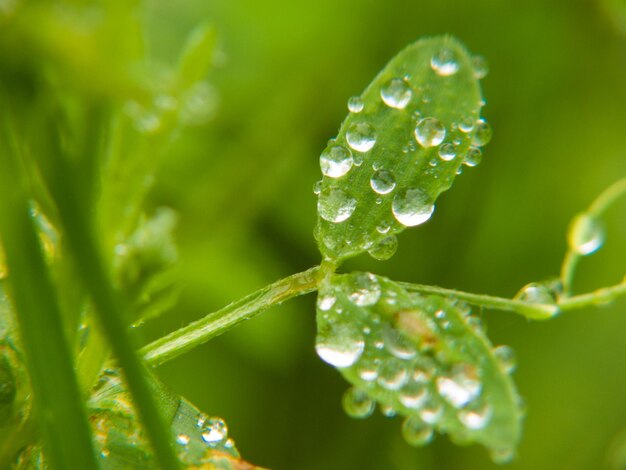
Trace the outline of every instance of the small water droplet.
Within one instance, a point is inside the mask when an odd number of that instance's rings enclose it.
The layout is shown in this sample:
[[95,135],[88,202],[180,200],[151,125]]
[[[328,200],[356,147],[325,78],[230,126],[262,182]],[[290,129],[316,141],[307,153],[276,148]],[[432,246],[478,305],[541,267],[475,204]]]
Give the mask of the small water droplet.
[[384,234],[388,233],[391,227],[391,225],[390,223],[386,221],[382,221],[377,225],[376,229],[378,233]]
[[492,352],[498,361],[503,371],[510,373],[514,371],[516,367],[516,355],[514,350],[509,346],[505,345],[501,345],[494,348]]
[[491,417],[491,407],[487,405],[481,405],[483,406],[474,407],[467,409],[459,410],[458,417],[459,421],[466,427],[471,430],[479,430],[485,428]]
[[408,105],[412,97],[412,92],[410,87],[403,79],[393,78],[383,86],[380,91],[381,98],[386,105],[392,108],[403,109]]
[[322,294],[318,296],[317,305],[318,309],[323,311],[327,311],[331,309],[335,305],[336,301],[335,295],[331,294]]
[[190,441],[190,437],[188,435],[181,433],[179,433],[176,437],[176,442],[181,445],[183,446],[187,446],[188,445]]
[[470,147],[467,153],[463,162],[466,166],[470,167],[474,167],[478,165],[482,160],[482,151],[477,147]]
[[375,403],[365,391],[354,387],[347,390],[344,394],[342,400],[343,409],[347,415],[353,418],[358,418],[360,419],[370,417],[375,408]]
[[227,437],[228,430],[225,422],[221,418],[213,417],[205,422],[202,427],[201,434],[202,439],[207,443],[212,444],[216,444],[224,441]]
[[397,193],[394,198],[392,204],[392,213],[398,222],[406,226],[414,226],[419,225],[430,219],[434,210],[434,205],[431,201],[430,197],[420,189],[414,188]]
[[455,74],[459,69],[459,64],[457,60],[456,54],[452,49],[446,48],[441,48],[431,59],[430,63],[433,70],[440,76],[450,76]]
[[370,180],[370,185],[373,190],[378,194],[387,194],[393,191],[396,186],[396,181],[394,176],[392,172],[384,169],[380,169],[373,174]]
[[352,152],[342,145],[331,145],[323,151],[320,157],[320,165],[322,173],[326,176],[333,178],[338,178],[348,173],[354,162]]
[[358,327],[352,323],[330,323],[321,327],[318,331],[315,348],[317,353],[321,359],[337,368],[349,367],[357,361],[363,352],[365,344],[364,338]]
[[367,123],[362,122],[360,123],[355,123],[350,126],[346,134],[346,140],[351,148],[359,152],[366,152],[373,148],[376,142],[376,133],[374,127]]
[[429,397],[427,384],[420,381],[411,381],[400,390],[399,399],[402,404],[408,408],[413,409],[420,409],[425,403],[428,397]]
[[377,243],[368,250],[369,255],[373,258],[380,261],[384,261],[390,259],[395,253],[397,251],[398,243],[397,237],[394,235],[390,235]]
[[322,181],[320,180],[313,184],[313,192],[315,195],[319,195],[321,191],[322,187]]
[[350,112],[355,113],[359,113],[363,110],[364,106],[364,102],[361,98],[357,96],[354,96],[349,98],[347,103],[348,109]]
[[399,390],[405,383],[408,377],[407,369],[400,360],[394,359],[388,359],[382,363],[378,373],[377,382],[384,388],[388,390]]
[[338,223],[345,221],[352,215],[356,207],[356,199],[353,198],[347,195],[343,190],[335,188],[327,188],[320,193],[317,206],[320,217],[329,222]]
[[485,77],[488,73],[489,69],[487,61],[484,57],[479,55],[474,55],[471,60],[473,71],[474,78],[481,79]]
[[423,446],[431,442],[434,435],[432,427],[424,422],[416,416],[410,416],[403,421],[402,428],[402,434],[404,439],[409,445],[417,447]]
[[439,148],[439,149],[438,153],[440,158],[445,161],[449,161],[453,160],[456,156],[456,150],[453,144],[449,143],[443,143]]
[[492,130],[490,126],[486,120],[480,119],[476,124],[476,130],[472,141],[472,145],[476,146],[481,147],[489,143],[491,139],[492,135]]
[[378,369],[380,364],[380,360],[376,358],[377,359],[363,359],[359,362],[357,370],[359,377],[363,380],[367,382],[371,382],[377,379],[378,375]]
[[370,306],[376,304],[380,298],[381,294],[381,287],[379,281],[373,274],[367,273],[356,272],[350,274],[350,288],[351,290],[348,296],[350,301],[359,306]]
[[422,408],[419,412],[420,418],[425,422],[432,425],[436,424],[440,420],[443,415],[444,410],[443,406],[439,403],[431,402]]
[[480,393],[482,388],[480,382],[473,376],[472,369],[468,366],[456,367],[454,373],[449,377],[445,376],[441,376],[436,379],[437,390],[441,396],[453,406],[457,408],[463,407],[476,398]]
[[605,233],[604,226],[600,220],[586,213],[581,213],[574,218],[571,224],[568,234],[568,242],[570,249],[582,256],[586,256],[595,252],[603,245],[605,238]]
[[476,119],[470,116],[467,117],[462,119],[458,125],[459,130],[464,133],[468,133],[472,131],[474,128],[476,124]]
[[405,360],[414,358],[416,356],[417,352],[414,345],[409,338],[391,326],[384,328],[382,335],[386,347],[392,355],[399,359],[403,359]]
[[429,117],[419,121],[414,131],[415,136],[418,143],[425,148],[437,146],[443,142],[446,134],[446,130],[442,123],[437,118]]
[[380,410],[383,415],[389,418],[393,418],[397,415],[397,411],[391,406],[389,405],[385,405],[381,404],[380,406]]
[[541,283],[529,283],[518,292],[514,298],[516,300],[530,303],[545,304],[555,304],[556,300],[553,291],[547,286]]

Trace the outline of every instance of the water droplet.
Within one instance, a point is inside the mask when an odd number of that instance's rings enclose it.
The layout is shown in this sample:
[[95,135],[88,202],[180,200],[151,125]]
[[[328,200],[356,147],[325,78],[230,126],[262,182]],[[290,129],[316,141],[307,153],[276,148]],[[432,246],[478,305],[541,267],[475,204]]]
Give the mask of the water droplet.
[[384,261],[390,259],[395,253],[397,251],[398,243],[397,237],[395,235],[391,235],[383,239],[368,250],[369,255],[373,258],[380,261]]
[[556,300],[553,291],[546,285],[539,283],[529,283],[518,292],[514,298],[516,300],[530,303],[545,304],[555,304]]
[[514,350],[510,346],[504,345],[495,347],[492,352],[498,361],[501,367],[506,373],[510,373],[514,371],[516,367],[516,355]]
[[351,323],[330,323],[321,327],[318,332],[315,348],[317,353],[322,360],[335,367],[339,368],[348,367],[354,364],[360,357],[364,349],[365,343],[363,335],[357,326]]
[[319,195],[321,191],[322,187],[322,181],[320,180],[313,184],[313,192],[315,195]]
[[438,152],[441,159],[445,161],[449,161],[453,160],[456,156],[456,150],[453,144],[449,143],[444,143],[439,147],[439,151]]
[[476,124],[476,130],[472,141],[472,145],[476,146],[481,147],[489,143],[491,139],[492,135],[492,130],[490,126],[486,120],[480,119]]
[[360,123],[355,123],[350,126],[346,134],[346,140],[351,148],[359,152],[366,152],[373,148],[376,142],[376,133],[374,127],[367,123],[362,122]]
[[228,430],[225,422],[220,418],[214,417],[207,420],[203,425],[201,431],[201,436],[205,443],[214,444],[224,441],[227,437]]
[[176,442],[181,445],[183,446],[187,446],[188,445],[190,441],[190,437],[188,435],[181,433],[179,433],[176,437]]
[[571,224],[568,234],[568,242],[570,249],[581,255],[585,256],[593,253],[599,249],[603,245],[605,238],[605,231],[602,222],[598,219],[586,213],[581,213],[574,218]]
[[412,188],[401,192],[395,195],[392,204],[392,213],[398,222],[406,226],[415,226],[423,223],[430,219],[434,210],[434,205],[428,195],[420,189]]
[[381,221],[377,226],[376,229],[378,233],[384,234],[388,233],[391,227],[391,225],[389,222],[385,221]]
[[396,186],[396,181],[394,176],[392,172],[382,169],[380,169],[374,173],[370,180],[370,184],[372,189],[378,194],[387,194],[391,192]]
[[413,409],[419,409],[424,405],[429,395],[427,385],[423,382],[415,381],[411,381],[401,389],[399,396],[399,399],[402,404],[408,408]]
[[388,359],[382,363],[379,371],[377,381],[382,387],[388,390],[399,390],[405,383],[408,377],[407,370],[401,361],[394,359]]
[[411,416],[404,420],[402,426],[402,434],[404,439],[409,445],[418,447],[423,446],[431,442],[433,438],[433,428],[415,416]]
[[378,370],[380,363],[380,359],[369,359],[365,360],[361,360],[358,365],[358,374],[361,379],[367,382],[371,382],[377,379],[378,375]]
[[387,417],[392,418],[396,416],[397,412],[393,407],[389,405],[385,405],[381,404],[380,406],[380,410],[383,415]]
[[445,127],[443,125],[437,118],[429,117],[419,121],[414,131],[415,136],[418,143],[425,148],[437,146],[442,143],[445,137],[446,133]]
[[470,147],[467,153],[463,162],[466,166],[470,167],[474,167],[478,165],[482,160],[482,151],[477,147]]
[[342,145],[331,145],[324,150],[320,157],[320,165],[322,173],[326,176],[333,178],[338,178],[348,173],[354,162],[351,151]]
[[205,82],[198,82],[183,94],[181,102],[180,119],[187,125],[200,125],[205,123],[213,117],[217,109],[218,101],[218,93],[211,85]]
[[422,408],[419,412],[420,418],[426,423],[434,425],[440,420],[443,415],[444,409],[442,405],[439,403],[432,402]]
[[355,113],[359,113],[363,110],[364,106],[364,103],[361,98],[357,96],[352,96],[354,97],[349,98],[347,103],[348,109],[350,112]]
[[317,206],[319,215],[325,220],[334,223],[342,222],[348,219],[353,213],[356,207],[356,200],[346,194],[343,190],[335,188],[327,188],[320,193]]
[[488,423],[491,417],[491,407],[487,405],[468,409],[459,410],[458,417],[459,421],[466,427],[471,430],[479,430],[484,428]]
[[323,311],[327,311],[331,309],[336,302],[336,297],[332,294],[323,294],[318,296],[317,305],[318,309],[319,309]]
[[412,97],[412,91],[408,84],[403,79],[393,78],[383,86],[380,91],[381,98],[386,105],[392,108],[403,109],[408,105]]
[[463,407],[476,398],[480,393],[482,388],[480,382],[473,377],[470,373],[472,369],[468,366],[462,366],[457,368],[451,377],[441,376],[437,378],[436,383],[439,394],[454,407],[459,408]]
[[459,130],[465,133],[469,133],[470,132],[474,129],[476,122],[476,121],[473,117],[469,116],[470,117],[463,118],[458,125]]
[[416,356],[417,352],[412,341],[399,331],[392,327],[389,326],[384,329],[382,335],[386,347],[392,355],[400,359],[411,359]]
[[379,281],[373,274],[367,273],[357,272],[350,274],[350,290],[349,296],[350,301],[359,306],[370,306],[376,304],[380,298],[381,294],[381,287]]
[[375,403],[364,390],[356,388],[349,388],[344,394],[342,400],[343,409],[347,415],[353,418],[367,418],[372,414],[375,408]]
[[447,48],[441,48],[431,59],[430,63],[433,70],[440,76],[447,76],[454,75],[458,71],[459,67],[455,52],[451,49]]
[[472,65],[474,78],[481,79],[485,77],[488,73],[489,69],[486,59],[482,56],[477,55],[472,57],[471,61]]

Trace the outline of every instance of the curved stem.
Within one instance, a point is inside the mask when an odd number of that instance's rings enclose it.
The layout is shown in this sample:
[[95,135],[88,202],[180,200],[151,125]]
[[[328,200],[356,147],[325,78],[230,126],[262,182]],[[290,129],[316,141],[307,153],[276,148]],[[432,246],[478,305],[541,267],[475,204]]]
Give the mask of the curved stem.
[[[615,201],[626,194],[626,178],[622,178],[610,186],[599,195],[590,205],[585,214],[596,219],[601,217]],[[568,250],[565,254],[561,269],[561,279],[563,287],[563,297],[568,298],[571,292],[575,271],[578,263],[582,255],[575,250],[568,244]]]
[[589,306],[594,306],[608,303],[616,299],[621,296],[626,296],[626,277],[623,282],[614,286],[599,289],[590,293],[583,294],[562,299],[559,303],[559,309],[562,311],[567,311]]
[[251,318],[272,306],[280,304],[284,301],[316,290],[319,282],[320,267],[315,267],[306,271],[284,278],[249,295],[233,303],[157,340],[141,349],[140,351],[147,363],[153,366],[158,366],[221,334],[243,321]]

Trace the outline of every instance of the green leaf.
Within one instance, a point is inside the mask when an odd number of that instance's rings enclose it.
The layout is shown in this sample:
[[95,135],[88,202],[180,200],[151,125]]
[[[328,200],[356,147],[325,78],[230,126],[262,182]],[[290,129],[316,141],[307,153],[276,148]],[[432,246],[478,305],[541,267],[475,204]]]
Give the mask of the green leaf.
[[184,91],[198,82],[204,79],[212,64],[214,54],[216,38],[216,33],[214,28],[207,24],[201,24],[192,31],[182,52],[179,61],[177,76],[176,87],[179,91]]
[[337,368],[354,387],[344,396],[344,408],[353,417],[367,417],[373,410],[376,401],[387,415],[398,414],[406,417],[403,427],[404,438],[411,444],[422,445],[432,440],[433,430],[448,434],[457,443],[480,443],[490,450],[494,460],[503,461],[512,458],[520,436],[522,415],[519,398],[510,375],[514,366],[511,349],[504,346],[492,348],[477,317],[471,315],[469,307],[454,299],[436,295],[422,295],[408,292],[393,281],[367,273],[356,272],[348,275],[334,275],[320,291],[317,307],[318,332],[316,349],[321,358]]
[[484,71],[474,67],[476,63],[461,44],[453,38],[445,36],[421,40],[401,51],[380,73],[359,98],[352,98],[349,103],[350,113],[342,124],[336,139],[332,139],[319,160],[324,176],[319,187],[318,204],[318,222],[315,233],[323,257],[337,261],[370,250],[377,250],[377,244],[411,226],[419,225],[430,218],[438,195],[450,187],[463,162],[474,167],[480,160],[480,147],[489,141],[491,131],[486,122],[478,119],[483,102],[478,82]]

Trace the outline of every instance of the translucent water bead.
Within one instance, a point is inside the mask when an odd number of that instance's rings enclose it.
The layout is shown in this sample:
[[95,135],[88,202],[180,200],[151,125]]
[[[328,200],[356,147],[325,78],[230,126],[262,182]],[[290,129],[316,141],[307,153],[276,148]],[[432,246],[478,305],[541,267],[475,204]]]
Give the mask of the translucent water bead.
[[365,391],[354,387],[347,390],[344,394],[342,400],[342,405],[344,410],[349,417],[362,419],[371,416],[375,408],[375,403]]
[[423,147],[427,148],[437,146],[443,142],[446,134],[446,130],[442,123],[437,118],[429,117],[419,121],[414,131],[417,142]]
[[434,205],[428,195],[419,188],[412,188],[401,192],[395,195],[392,205],[392,213],[398,222],[406,226],[415,226],[423,223],[430,219],[434,210]]
[[352,167],[354,162],[352,152],[347,148],[341,145],[331,145],[323,151],[320,157],[320,165],[322,173],[326,176],[333,178],[338,178],[347,174]]
[[446,48],[441,48],[438,52],[433,55],[430,62],[432,70],[440,76],[450,76],[455,74],[459,69],[459,64],[455,53],[452,49]]
[[359,113],[363,110],[364,106],[364,102],[361,98],[357,96],[352,96],[354,97],[349,98],[348,103],[347,101],[348,110],[353,113]]
[[373,148],[376,142],[376,132],[373,126],[364,122],[359,123],[355,123],[350,126],[346,134],[346,139],[350,147],[354,150],[360,152],[366,152]]
[[408,83],[403,80],[404,79],[395,78],[392,79],[383,86],[380,91],[381,98],[386,105],[392,108],[399,109],[404,109],[409,103],[412,97],[412,91]]
[[360,357],[363,352],[365,345],[364,336],[358,327],[351,323],[342,323],[331,323],[320,328],[316,340],[315,348],[318,356],[323,360],[334,367],[341,368],[352,366]]
[[333,223],[339,223],[348,219],[353,213],[356,207],[356,199],[349,196],[342,190],[337,188],[328,188],[320,192],[318,199],[317,209],[319,214],[323,219]]
[[568,243],[571,249],[577,253],[584,256],[591,254],[598,250],[604,244],[605,234],[604,227],[600,220],[585,213],[582,213],[575,217],[570,227],[568,234]]

